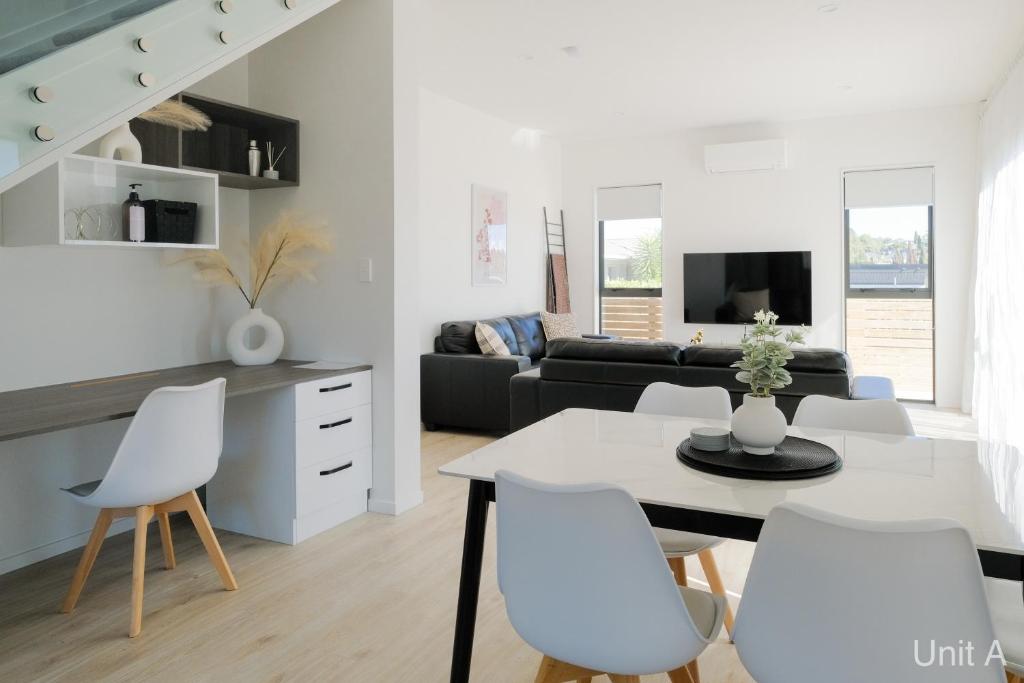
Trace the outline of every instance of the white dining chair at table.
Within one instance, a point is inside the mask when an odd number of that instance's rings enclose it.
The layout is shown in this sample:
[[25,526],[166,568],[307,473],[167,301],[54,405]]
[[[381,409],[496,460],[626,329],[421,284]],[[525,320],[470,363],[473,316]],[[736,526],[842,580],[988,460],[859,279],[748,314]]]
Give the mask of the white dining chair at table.
[[235,591],[237,584],[195,490],[209,481],[216,471],[223,446],[224,379],[216,379],[197,386],[159,388],[148,395],[133,418],[103,479],[75,485],[65,490],[80,503],[101,509],[73,578],[62,610],[67,613],[74,609],[112,520],[119,517],[135,517],[131,612],[129,636],[134,638],[141,631],[147,528],[154,517],[158,518],[166,569],[176,566],[170,530],[169,513],[181,511],[187,512],[226,589]]
[[1002,653],[1006,661],[1007,678],[1009,683],[1024,683],[1024,603],[1022,603],[1022,587],[1021,582],[988,578],[986,582],[986,590],[995,628],[996,635],[999,640]]
[[[932,683],[1006,683],[1001,664],[986,659],[995,637],[977,551],[967,530],[951,520],[920,520],[904,522],[872,522],[850,519],[788,502],[773,509],[761,530],[737,617],[734,640],[741,661],[757,683],[863,683],[867,682]],[[967,661],[967,644],[973,647],[972,663]]]
[[903,405],[892,399],[851,400],[819,395],[808,395],[801,400],[792,421],[793,426],[800,427],[867,432],[907,436],[914,436],[915,432],[908,414]]
[[[656,381],[645,388],[634,410],[637,413],[729,421],[732,415],[732,408],[728,391],[721,387],[689,387]],[[725,588],[712,549],[724,541],[720,538],[671,529],[655,528],[655,534],[679,584],[687,584],[685,561],[687,556],[697,555],[712,592],[726,600],[725,628],[731,633],[734,619]]]
[[606,673],[615,683],[639,683],[639,675],[667,672],[673,683],[691,683],[700,679],[695,659],[718,634],[724,617],[724,600],[710,593],[676,585],[640,504],[623,488],[608,484],[551,485],[533,481],[503,470],[495,473],[498,580],[512,626],[525,641],[544,655],[536,680],[540,683],[587,680]]

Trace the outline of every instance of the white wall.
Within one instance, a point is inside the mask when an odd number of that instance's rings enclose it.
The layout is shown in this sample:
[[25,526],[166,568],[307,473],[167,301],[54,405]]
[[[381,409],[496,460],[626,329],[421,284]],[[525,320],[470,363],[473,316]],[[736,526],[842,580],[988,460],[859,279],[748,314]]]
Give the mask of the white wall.
[[[667,137],[565,143],[563,147],[563,189],[568,226],[570,280],[574,309],[584,329],[595,326],[596,226],[593,217],[595,187],[663,182],[664,336],[677,341],[688,340],[698,326],[682,323],[682,255],[691,251],[809,250],[813,252],[813,345],[843,347],[843,241],[841,172],[848,169],[931,164],[935,165],[936,399],[939,406],[961,405],[962,368],[976,202],[977,107],[967,106],[782,123],[691,130]],[[780,137],[789,141],[790,169],[781,172],[709,176],[703,168],[703,145]],[[741,332],[733,326],[703,325],[710,342],[735,341]]]
[[[124,248],[49,246],[0,249],[0,319],[0,391],[177,366],[227,358],[222,342],[228,325],[245,309],[241,297],[227,290],[211,290],[196,283],[189,264],[170,264],[174,251]],[[82,545],[94,521],[95,511],[77,504],[58,488],[102,477],[129,422],[122,420],[0,443],[0,573]],[[249,270],[243,244],[248,240],[249,192],[224,188],[220,192],[221,245],[243,272]],[[242,104],[248,102],[247,70],[244,58],[191,87],[191,91]],[[131,520],[115,522],[114,533],[131,526]]]
[[[422,88],[420,92],[420,350],[430,352],[441,323],[448,320],[475,319],[542,310],[545,304],[546,258],[542,208],[557,212],[561,205],[561,145],[550,137],[533,135],[525,129]],[[475,183],[506,190],[509,195],[509,283],[501,287],[471,287],[470,237],[471,185]]]
[[[251,106],[300,119],[301,186],[252,194],[251,200],[251,232],[254,237],[285,208],[325,221],[334,237],[335,251],[323,258],[315,283],[297,282],[269,294],[262,306],[282,323],[286,336],[285,357],[333,360],[358,359],[374,363],[374,470],[371,509],[396,513],[418,503],[422,496],[419,486],[418,406],[406,397],[396,372],[399,354],[409,354],[398,337],[396,319],[409,311],[405,297],[415,297],[416,273],[397,273],[395,264],[407,262],[404,250],[417,248],[414,241],[395,238],[416,230],[406,222],[396,230],[395,83],[393,78],[395,6],[375,0],[346,0],[250,54],[250,96]],[[357,261],[364,256],[373,260],[373,282],[359,282]]]

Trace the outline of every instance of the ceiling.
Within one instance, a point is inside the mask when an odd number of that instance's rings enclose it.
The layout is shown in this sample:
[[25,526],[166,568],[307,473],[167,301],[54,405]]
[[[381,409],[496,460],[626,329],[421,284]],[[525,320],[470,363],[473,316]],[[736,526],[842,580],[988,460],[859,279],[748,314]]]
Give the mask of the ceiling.
[[1024,44],[1024,3],[1019,0],[422,0],[420,63],[424,87],[525,127],[539,129],[566,139],[656,133],[685,128],[842,115],[968,103],[985,99]]

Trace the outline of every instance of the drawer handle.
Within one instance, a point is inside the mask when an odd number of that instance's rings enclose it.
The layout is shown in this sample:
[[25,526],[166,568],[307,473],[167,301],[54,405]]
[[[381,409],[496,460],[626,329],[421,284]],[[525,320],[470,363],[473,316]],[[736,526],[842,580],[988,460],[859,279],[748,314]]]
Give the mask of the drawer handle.
[[352,383],[350,382],[348,383],[331,387],[324,387],[319,389],[319,393],[326,393],[335,391],[345,389],[352,387]]
[[352,461],[332,469],[319,471],[319,476],[328,476],[347,469],[352,467],[353,463]]
[[352,422],[353,418],[350,417],[345,419],[331,423],[318,425],[321,430],[334,428],[343,425],[347,424]]

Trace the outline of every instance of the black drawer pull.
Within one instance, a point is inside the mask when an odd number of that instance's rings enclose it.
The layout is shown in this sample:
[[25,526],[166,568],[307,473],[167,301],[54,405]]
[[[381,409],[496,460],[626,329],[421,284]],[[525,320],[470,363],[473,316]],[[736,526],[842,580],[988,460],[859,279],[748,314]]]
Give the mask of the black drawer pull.
[[347,424],[352,422],[353,418],[350,417],[342,420],[331,423],[325,424],[321,424],[319,427],[321,430],[334,428],[342,425]]
[[319,393],[326,393],[335,391],[345,389],[352,387],[352,383],[350,382],[348,383],[331,387],[324,387],[319,389]]
[[323,470],[319,472],[320,476],[328,476],[347,469],[352,467],[353,463],[352,461],[335,468],[327,470]]

